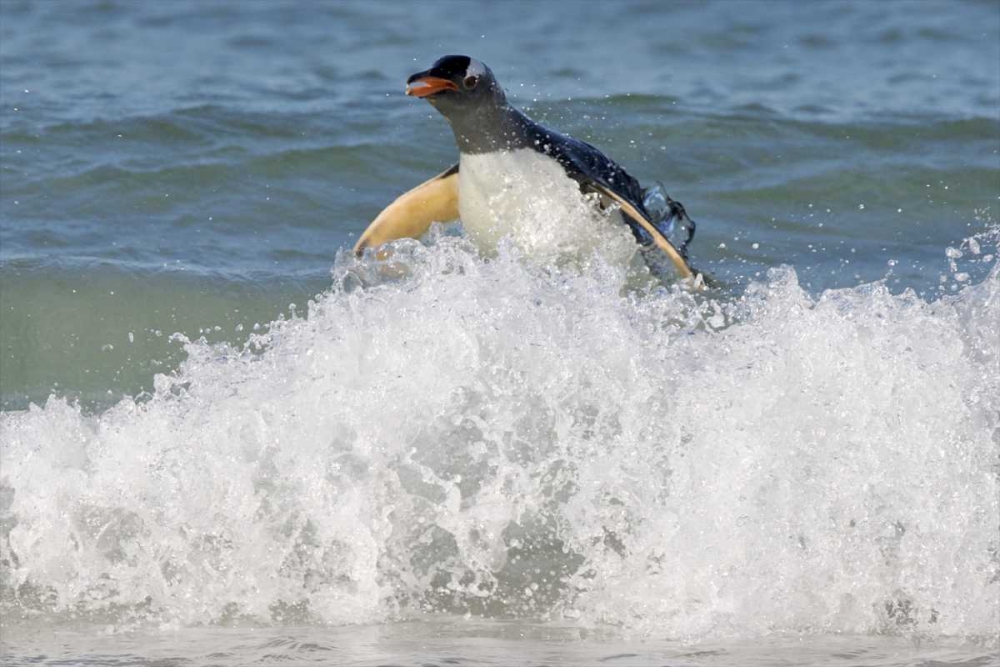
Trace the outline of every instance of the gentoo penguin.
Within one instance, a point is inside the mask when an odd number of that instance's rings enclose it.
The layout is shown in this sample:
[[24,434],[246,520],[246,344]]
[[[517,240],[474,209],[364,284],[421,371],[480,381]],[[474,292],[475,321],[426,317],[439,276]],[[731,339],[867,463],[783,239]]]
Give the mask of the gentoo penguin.
[[[654,244],[668,256],[680,277],[691,278],[694,273],[683,252],[695,229],[681,204],[667,197],[667,212],[656,222],[643,204],[644,192],[637,180],[594,146],[543,127],[510,105],[491,70],[479,61],[463,55],[447,55],[435,62],[432,67],[408,77],[406,94],[425,99],[450,122],[460,153],[460,162],[396,199],[371,223],[354,247],[356,254],[398,238],[421,236],[434,221],[449,221],[460,217],[468,234],[481,245],[497,242],[504,234],[503,224],[510,222],[524,201],[503,201],[509,197],[529,198],[533,187],[541,187],[548,178],[573,184],[571,197],[593,193],[600,206],[620,206],[620,217],[643,247]],[[661,231],[675,219],[687,225],[688,238],[679,250]],[[511,181],[519,181],[528,187],[511,187]]]

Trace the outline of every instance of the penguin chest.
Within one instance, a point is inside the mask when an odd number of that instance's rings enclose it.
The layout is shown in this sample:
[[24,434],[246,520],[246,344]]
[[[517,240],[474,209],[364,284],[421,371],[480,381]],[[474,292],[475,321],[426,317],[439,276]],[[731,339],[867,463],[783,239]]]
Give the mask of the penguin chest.
[[461,154],[459,180],[459,213],[468,236],[483,252],[492,253],[501,239],[508,238],[523,252],[543,260],[555,259],[567,254],[577,255],[601,244],[599,231],[614,227],[596,204],[581,194],[578,183],[569,177],[561,165],[551,156],[527,148],[519,150],[480,154]]

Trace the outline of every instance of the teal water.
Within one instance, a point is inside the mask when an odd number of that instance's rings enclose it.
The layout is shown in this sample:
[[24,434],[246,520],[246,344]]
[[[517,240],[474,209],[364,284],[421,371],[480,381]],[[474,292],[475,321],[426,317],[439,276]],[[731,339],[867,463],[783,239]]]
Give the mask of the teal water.
[[[407,5],[220,3],[4,3],[0,93],[3,97],[0,274],[4,278],[0,404],[11,410],[42,402],[54,391],[97,407],[150,388],[154,361],[176,366],[176,358],[152,331],[182,332],[192,338],[220,326],[210,340],[243,341],[235,326],[263,325],[326,288],[337,249],[346,248],[387,201],[452,161],[456,153],[445,123],[400,91],[406,75],[445,50],[468,51],[491,63],[516,100],[552,126],[597,143],[645,181],[661,180],[701,223],[695,259],[737,292],[767,267],[792,264],[812,292],[888,278],[892,289],[934,294],[947,267],[944,249],[988,228],[995,215],[998,184],[998,20],[995,4],[823,3],[816,7],[736,5],[643,5],[535,9],[516,3],[494,7],[432,2],[415,16]],[[412,23],[435,25],[432,39]],[[968,271],[981,280],[989,261]],[[620,52],[621,30],[627,30],[629,47]]]
[[[897,652],[899,638],[965,646],[947,660],[973,664],[995,646],[1000,604],[1000,451],[1000,282],[996,249],[1000,195],[1000,5],[996,2],[426,3],[2,1],[0,14],[0,609],[24,627],[13,654],[92,658],[114,646],[72,641],[64,654],[36,638],[38,624],[76,634],[96,623],[114,633],[216,627],[213,643],[242,643],[246,627],[365,625],[393,635],[396,622],[430,614],[516,624],[537,662],[551,661],[535,627],[597,629],[625,641],[724,642],[716,665],[759,660],[763,637],[805,637],[834,663],[838,636],[887,638],[840,662],[934,660],[934,648]],[[459,225],[437,231],[421,244],[403,242],[391,261],[354,260],[348,250],[387,201],[453,162],[457,153],[445,122],[424,103],[402,95],[405,78],[445,53],[468,53],[489,64],[516,103],[542,122],[599,146],[646,184],[660,180],[699,223],[691,259],[721,284],[705,295],[667,285],[637,287],[618,268],[595,260],[575,269],[539,266],[509,250],[485,260],[463,241]],[[656,659],[703,663],[657,648]],[[187,659],[211,662],[194,639]]]

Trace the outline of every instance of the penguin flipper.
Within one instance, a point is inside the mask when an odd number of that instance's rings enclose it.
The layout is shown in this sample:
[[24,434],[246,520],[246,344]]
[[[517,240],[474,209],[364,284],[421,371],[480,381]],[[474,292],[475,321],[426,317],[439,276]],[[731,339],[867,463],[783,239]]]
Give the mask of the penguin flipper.
[[425,233],[433,222],[444,222],[459,218],[458,179],[459,164],[455,164],[447,170],[418,186],[401,195],[382,211],[368,227],[359,239],[354,248],[354,253],[359,256],[369,247],[377,247],[387,242],[401,238],[417,238]]
[[623,214],[642,227],[652,239],[655,244],[666,254],[673,264],[677,272],[681,278],[693,278],[695,273],[683,255],[637,207],[608,187],[597,181],[591,180],[584,186],[618,203]]

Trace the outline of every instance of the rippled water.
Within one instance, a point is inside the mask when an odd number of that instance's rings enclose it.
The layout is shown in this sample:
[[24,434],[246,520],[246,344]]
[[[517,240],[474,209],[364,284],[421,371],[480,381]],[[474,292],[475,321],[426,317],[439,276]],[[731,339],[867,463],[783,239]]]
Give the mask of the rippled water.
[[[1000,161],[1000,5],[994,2],[420,4],[176,2],[0,3],[0,606],[6,651],[18,661],[223,664],[296,660],[344,664],[426,663],[539,664],[987,664],[996,651],[1000,611],[1000,273],[996,262]],[[721,283],[705,295],[642,280],[598,255],[572,267],[543,266],[507,247],[485,260],[451,227],[421,242],[401,242],[391,260],[353,259],[347,250],[371,218],[394,196],[455,160],[447,124],[424,103],[402,96],[404,78],[445,52],[467,52],[489,63],[515,100],[539,120],[603,147],[645,183],[660,179],[700,224],[691,259]]]

